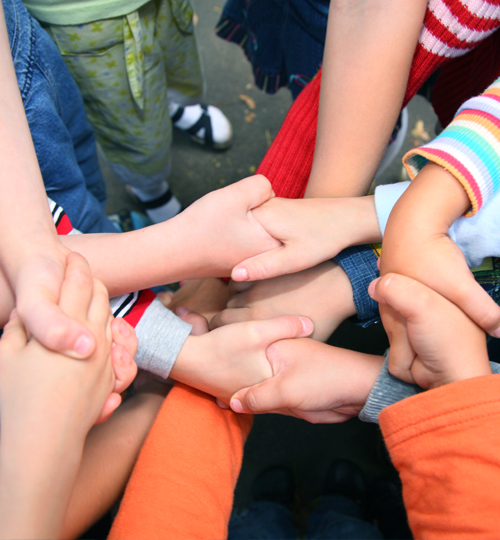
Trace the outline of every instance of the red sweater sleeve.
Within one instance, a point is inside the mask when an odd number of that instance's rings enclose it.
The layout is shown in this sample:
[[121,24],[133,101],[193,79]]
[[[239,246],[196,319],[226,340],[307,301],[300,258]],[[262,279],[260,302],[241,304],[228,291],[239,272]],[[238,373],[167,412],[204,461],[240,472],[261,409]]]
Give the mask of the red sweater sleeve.
[[235,414],[230,410],[219,409],[212,397],[181,384],[176,384],[166,399],[141,451],[110,533],[109,539],[126,540],[192,540],[221,539],[227,537],[227,527],[232,508],[234,490],[241,466],[243,447],[252,423],[252,416]]
[[408,398],[385,409],[379,416],[380,424],[391,458],[401,477],[403,485],[403,494],[410,525],[416,539],[471,539],[500,538],[500,375],[491,375],[455,383]]

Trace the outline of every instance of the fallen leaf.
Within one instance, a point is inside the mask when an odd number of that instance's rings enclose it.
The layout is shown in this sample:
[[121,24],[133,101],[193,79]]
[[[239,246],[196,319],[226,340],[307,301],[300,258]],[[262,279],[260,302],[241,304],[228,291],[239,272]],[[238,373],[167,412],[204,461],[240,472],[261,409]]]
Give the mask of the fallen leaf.
[[268,148],[269,147],[270,147],[272,142],[271,135],[269,129],[266,129],[265,131],[265,135]]
[[243,94],[239,94],[239,99],[245,103],[249,108],[249,109],[253,110],[257,107],[256,106],[255,100],[248,96]]
[[427,131],[423,131],[420,137],[422,140],[422,141],[426,142],[430,141],[430,137]]
[[214,8],[213,8],[215,12],[220,13],[222,13],[222,8],[221,8],[218,6],[214,6]]
[[244,117],[244,118],[247,123],[252,123],[256,116],[257,115],[253,112],[251,112]]
[[411,132],[412,137],[416,138],[420,138],[421,135],[424,131],[424,123],[422,120],[418,120],[415,125],[412,131]]
[[193,25],[196,26],[198,24],[199,18],[196,12],[194,12],[193,15]]
[[249,168],[249,172],[253,174],[253,172],[254,174],[256,170],[256,166],[255,165],[251,165]]

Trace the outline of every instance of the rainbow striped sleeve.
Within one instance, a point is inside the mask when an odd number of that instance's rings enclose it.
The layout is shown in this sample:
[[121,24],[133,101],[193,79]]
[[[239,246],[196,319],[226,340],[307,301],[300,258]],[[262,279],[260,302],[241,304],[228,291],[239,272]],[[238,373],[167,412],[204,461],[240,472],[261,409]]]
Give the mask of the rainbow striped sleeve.
[[470,199],[472,209],[466,216],[473,216],[498,189],[500,184],[500,77],[481,95],[470,99],[464,103],[457,113],[453,121],[430,143],[407,152],[402,161],[412,180],[429,160],[442,166],[455,176],[465,189]]

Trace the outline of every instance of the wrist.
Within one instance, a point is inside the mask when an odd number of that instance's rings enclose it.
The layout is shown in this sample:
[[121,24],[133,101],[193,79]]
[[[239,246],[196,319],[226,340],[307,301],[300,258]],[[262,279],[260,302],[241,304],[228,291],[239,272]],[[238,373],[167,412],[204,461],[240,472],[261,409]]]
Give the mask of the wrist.
[[492,371],[488,360],[487,358],[477,362],[471,362],[461,368],[442,374],[430,383],[427,389],[429,390],[453,383],[484,376],[491,375]]
[[448,171],[440,166],[433,163],[428,163],[422,169],[402,196],[400,200],[405,202],[406,211],[419,215],[420,219],[427,223],[429,227],[447,233],[453,222],[467,211],[470,206],[470,201],[465,190],[455,177]]
[[170,373],[170,378],[182,383],[198,388],[197,383],[199,384],[201,379],[200,374],[203,371],[205,362],[204,360],[207,356],[207,348],[206,337],[209,333],[199,336],[189,335],[186,339],[179,353]]
[[30,260],[36,265],[35,261],[42,260],[57,262],[64,267],[66,263],[66,258],[69,251],[59,240],[57,235],[44,235],[38,238],[34,236],[28,241],[5,243],[0,247],[0,257],[2,265],[12,285],[15,286],[21,268],[31,266]]
[[[346,203],[353,208],[348,221],[351,229],[351,245],[367,244],[382,241],[382,235],[377,216],[374,196],[358,197],[345,199]],[[339,200],[344,202],[344,199]]]

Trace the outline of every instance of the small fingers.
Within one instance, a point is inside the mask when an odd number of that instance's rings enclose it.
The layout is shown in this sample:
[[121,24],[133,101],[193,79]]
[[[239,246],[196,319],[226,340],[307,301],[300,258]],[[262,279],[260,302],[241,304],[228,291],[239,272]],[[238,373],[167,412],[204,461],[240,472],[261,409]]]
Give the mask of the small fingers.
[[124,391],[132,383],[136,376],[137,372],[137,366],[132,355],[131,356],[123,344],[118,344],[111,348],[111,361],[115,377],[113,392],[120,393]]
[[288,315],[260,321],[254,321],[255,328],[260,338],[264,343],[271,344],[279,340],[310,336],[314,330],[314,324],[309,318],[289,315]]
[[411,373],[412,364],[416,356],[408,337],[405,319],[390,307],[381,305],[380,308],[381,317],[390,342],[389,359],[389,372],[394,376],[408,383],[414,384],[415,382]]
[[238,322],[246,322],[252,320],[251,311],[247,308],[227,308],[214,316],[210,322],[209,326],[210,330],[212,330],[219,327]]
[[66,315],[77,320],[86,320],[93,293],[93,280],[90,268],[85,258],[76,252],[73,252],[67,255],[67,265],[64,280],[61,286],[59,301],[59,306]]
[[249,210],[259,206],[271,198],[275,196],[271,184],[267,178],[259,174],[241,180],[236,184],[244,196],[247,203],[247,209]]
[[175,309],[175,314],[181,319],[185,322],[192,325],[191,335],[201,335],[206,333],[209,331],[207,319],[203,316],[197,313],[193,312],[182,306]]
[[100,414],[96,420],[95,425],[101,424],[108,420],[113,413],[119,406],[122,400],[121,396],[117,393],[112,393],[107,399]]
[[242,389],[237,392],[231,397],[230,404],[231,409],[237,413],[257,414],[269,412],[279,409],[286,408],[286,404],[284,404],[279,383],[274,377],[265,380],[261,383],[248,388]]
[[135,329],[123,318],[116,318],[111,322],[111,327],[113,342],[124,346],[131,358],[135,358],[138,346],[138,341],[135,333]]
[[284,245],[245,260],[234,267],[230,277],[235,281],[255,281],[273,278],[282,275],[297,272],[315,265],[318,261],[305,262],[303,257],[293,249]]
[[493,337],[500,338],[500,307],[489,295],[474,278],[472,272],[468,272],[461,281],[459,287],[454,287],[452,293],[447,297],[453,302],[471,319],[480,327]]
[[317,411],[297,411],[291,410],[296,413],[293,415],[314,424],[324,424],[341,423],[351,419],[357,415],[353,414],[352,415],[337,412],[333,410]]
[[232,280],[229,283],[228,287],[228,291],[230,296],[231,297],[240,293],[243,293],[249,290],[253,286],[253,282],[249,281],[239,282]]
[[369,287],[368,292],[372,298],[381,304],[386,304],[402,315],[406,319],[414,319],[428,316],[429,312],[433,310],[436,303],[447,303],[447,301],[437,293],[428,287],[413,279],[399,274],[389,273],[371,282]]
[[104,327],[112,316],[109,301],[109,296],[106,288],[98,279],[93,279],[93,291],[87,315],[87,320],[95,324],[100,330]]
[[27,343],[28,340],[25,328],[20,318],[17,314],[16,310],[12,311],[10,319],[3,329],[2,339],[1,337],[2,346],[7,346],[16,350],[23,348]]

